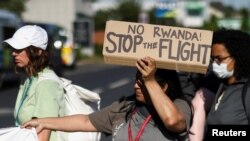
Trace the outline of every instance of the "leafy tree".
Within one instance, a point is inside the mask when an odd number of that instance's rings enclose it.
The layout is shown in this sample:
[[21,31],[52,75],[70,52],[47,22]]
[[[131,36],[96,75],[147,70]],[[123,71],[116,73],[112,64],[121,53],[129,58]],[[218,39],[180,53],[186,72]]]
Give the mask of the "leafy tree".
[[155,8],[152,8],[152,9],[148,11],[149,19],[149,23],[156,24],[157,22],[157,18],[155,16]]
[[1,9],[5,9],[10,11],[13,12],[19,16],[21,15],[21,13],[25,11],[25,2],[28,0],[1,0],[0,3],[0,7]]
[[242,18],[242,22],[241,29],[244,31],[248,31],[248,23],[249,25],[248,20],[249,15],[248,14],[248,10],[245,8],[241,9],[240,11]]
[[216,16],[212,15],[210,21],[204,24],[203,28],[206,29],[210,30],[214,30],[218,29],[218,26],[217,21],[218,21]]
[[104,30],[105,29],[105,25],[107,20],[112,19],[114,18],[114,14],[112,13],[115,13],[113,9],[108,9],[110,10],[103,10],[97,11],[94,17],[95,23],[95,29],[96,31],[100,30]]
[[95,23],[95,30],[104,30],[105,28],[106,21],[109,20],[113,19],[114,20],[127,21],[136,22],[138,21],[138,17],[141,9],[139,4],[134,0],[120,0],[119,3],[118,7],[115,9],[101,10],[97,11],[94,17]]
[[231,6],[229,6],[224,9],[225,10],[224,13],[225,13],[225,17],[232,17],[235,12],[234,8]]
[[119,20],[125,21],[138,22],[138,18],[141,10],[140,4],[135,0],[122,0],[120,4],[117,9],[117,18],[119,18]]

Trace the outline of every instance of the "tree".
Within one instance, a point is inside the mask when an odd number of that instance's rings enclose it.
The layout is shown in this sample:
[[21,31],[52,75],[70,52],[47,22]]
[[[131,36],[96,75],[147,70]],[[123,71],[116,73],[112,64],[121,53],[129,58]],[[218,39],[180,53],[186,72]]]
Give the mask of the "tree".
[[25,2],[28,0],[1,0],[0,3],[0,7],[1,9],[5,9],[10,11],[18,15],[19,16],[21,16],[22,12],[26,11],[25,10]]
[[135,0],[122,0],[120,4],[117,9],[117,14],[119,18],[119,20],[125,21],[138,22],[138,18],[141,10],[140,4]]
[[248,20],[249,15],[248,14],[248,10],[245,8],[241,9],[240,12],[242,17],[242,21],[241,30],[246,31],[248,31],[248,23],[249,25]]
[[105,26],[102,25],[105,25],[105,20],[107,19],[108,15],[105,11],[100,10],[96,12],[94,18],[95,23],[94,24],[95,27],[94,28],[96,31],[104,29]]
[[214,30],[218,29],[217,20],[216,16],[212,15],[210,21],[204,24],[203,28],[206,29],[210,30]]
[[95,23],[95,30],[101,30],[105,29],[105,25],[107,20],[118,20],[123,21],[138,22],[139,12],[140,14],[140,8],[141,10],[139,3],[138,3],[134,0],[120,0],[119,3],[118,7],[115,9],[101,10],[97,11],[94,17]]
[[116,13],[116,9],[109,9],[107,10],[101,10],[97,11],[94,17],[95,23],[95,30],[104,30],[105,28],[106,21],[114,19],[112,20],[119,20],[119,18],[117,14]]
[[225,11],[224,10],[225,16],[226,17],[229,18],[227,17],[232,17],[234,13],[235,15],[236,12],[232,6],[229,6],[224,9]]

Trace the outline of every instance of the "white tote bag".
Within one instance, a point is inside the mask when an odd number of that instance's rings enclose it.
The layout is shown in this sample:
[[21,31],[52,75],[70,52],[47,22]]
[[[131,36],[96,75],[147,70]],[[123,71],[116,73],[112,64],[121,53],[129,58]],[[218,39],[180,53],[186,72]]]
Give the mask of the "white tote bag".
[[35,128],[29,129],[17,127],[9,127],[7,128],[1,128],[0,131],[0,141],[39,141],[37,135]]
[[[101,98],[100,98],[99,94],[98,94],[83,87],[73,84],[72,81],[62,77],[59,78],[58,76],[53,73],[43,73],[40,77],[39,75],[39,80],[37,81],[37,85],[42,81],[47,79],[56,81],[57,82],[63,87],[65,91],[65,96],[64,94],[65,100],[65,115],[85,114],[89,114],[96,111],[99,111]],[[67,132],[57,131],[57,141],[100,141],[101,137],[101,133],[99,132]]]

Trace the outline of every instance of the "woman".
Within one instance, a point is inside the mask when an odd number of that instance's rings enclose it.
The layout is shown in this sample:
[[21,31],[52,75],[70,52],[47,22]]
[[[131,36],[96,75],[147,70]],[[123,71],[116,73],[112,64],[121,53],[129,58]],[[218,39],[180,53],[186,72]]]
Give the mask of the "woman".
[[[217,77],[219,77],[223,82],[217,92],[214,103],[211,108],[207,118],[207,124],[210,125],[218,124],[219,125],[244,125],[248,124],[247,118],[242,102],[241,95],[243,86],[246,82],[250,75],[250,54],[249,56],[250,49],[249,44],[250,40],[250,36],[248,34],[241,31],[233,30],[221,30],[214,32],[212,49],[213,71]],[[246,94],[249,95],[250,91]]]
[[[48,51],[46,51],[48,41],[48,37],[46,31],[40,27],[35,25],[26,25],[17,30],[14,34],[13,37],[4,41],[6,43],[13,48],[12,54],[14,58],[15,68],[16,72],[24,71],[27,75],[27,79],[25,80],[24,84],[20,86],[16,102],[14,114],[17,126],[22,124],[32,119],[38,118],[49,117],[56,117],[63,116],[64,106],[64,98],[63,96],[64,92],[62,87],[56,82],[52,80],[43,80],[38,83],[38,79],[41,74],[50,72],[54,73],[52,69],[49,66],[49,58]],[[55,133],[46,129],[38,134],[39,141],[55,141],[56,139]]]
[[80,131],[99,131],[113,135],[113,139],[117,141],[123,141],[142,140],[146,141],[159,140],[164,141],[181,140],[186,138],[191,118],[191,109],[186,101],[181,99],[182,95],[176,71],[156,69],[156,64],[153,58],[146,57],[137,61],[136,65],[138,70],[136,74],[136,80],[134,86],[135,95],[122,99],[105,108],[100,111],[87,115],[76,115],[59,118],[48,118],[34,119],[24,124],[23,127],[36,127],[37,132],[39,133],[45,129],[60,130],[71,132]]
[[190,128],[190,132],[189,137],[190,141],[202,141],[204,137],[205,126],[207,113],[208,113],[214,100],[215,96],[216,93],[220,84],[220,79],[215,76],[215,75],[212,71],[212,66],[210,65],[209,64],[208,71],[201,79],[200,78],[199,85],[194,93],[195,94],[192,100],[192,105],[194,110],[193,114],[193,120],[192,124]]
[[[201,91],[198,92],[193,100],[194,108],[194,121],[192,126],[190,130],[195,133],[189,136],[192,141],[198,140],[202,140],[204,135],[203,130],[205,126],[205,117],[206,119],[206,125],[247,125],[249,121],[248,121],[246,113],[244,109],[242,98],[242,89],[249,77],[250,73],[250,54],[249,56],[250,49],[249,44],[250,40],[250,36],[248,34],[238,30],[232,30],[220,29],[222,30],[215,31],[213,35],[212,48],[211,56],[212,58],[212,69],[214,74],[220,79],[221,83],[220,87],[219,87],[212,105],[211,108],[205,108],[204,105],[206,105],[212,100],[207,96],[212,96],[211,92]],[[206,110],[210,109],[206,118],[205,116]],[[246,95],[250,94],[249,90]],[[250,105],[245,105],[249,107]],[[195,120],[196,118],[200,120]],[[248,114],[250,111],[247,111]],[[208,137],[212,135],[208,135]]]

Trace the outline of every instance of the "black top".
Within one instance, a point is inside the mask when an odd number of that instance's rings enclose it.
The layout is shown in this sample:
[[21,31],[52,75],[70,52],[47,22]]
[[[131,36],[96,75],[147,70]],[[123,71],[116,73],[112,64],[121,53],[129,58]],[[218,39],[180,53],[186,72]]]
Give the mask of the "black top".
[[[244,125],[248,124],[247,116],[246,115],[241,97],[242,97],[242,89],[246,81],[247,80],[241,80],[229,85],[221,84],[219,89],[216,95],[215,101],[214,102],[207,117],[207,124],[210,125]],[[215,105],[219,100],[218,101],[219,96],[223,93],[224,90],[224,94],[222,97],[218,106],[217,110],[215,110]],[[246,95],[250,95],[250,91],[248,91]],[[247,106],[249,107],[250,105],[248,104],[247,103],[246,108]]]

